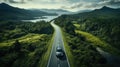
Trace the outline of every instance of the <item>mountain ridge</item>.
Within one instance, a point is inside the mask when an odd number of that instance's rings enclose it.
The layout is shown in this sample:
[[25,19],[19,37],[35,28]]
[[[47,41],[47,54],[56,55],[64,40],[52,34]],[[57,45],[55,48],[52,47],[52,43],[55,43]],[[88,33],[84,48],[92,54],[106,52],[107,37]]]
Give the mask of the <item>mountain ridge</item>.
[[[120,15],[120,8],[117,8],[117,9],[104,6],[102,8],[93,10],[93,11],[86,12],[74,14],[69,15],[77,18],[83,17],[85,18],[98,17],[102,16],[105,17],[112,17],[110,18],[115,17]],[[71,17],[71,19],[72,19],[72,18]]]
[[56,15],[58,14],[44,12],[42,11],[35,11],[24,9],[19,8],[11,6],[5,3],[1,3],[0,6],[0,20],[21,20],[30,19],[34,19],[34,17],[38,17],[50,15]]

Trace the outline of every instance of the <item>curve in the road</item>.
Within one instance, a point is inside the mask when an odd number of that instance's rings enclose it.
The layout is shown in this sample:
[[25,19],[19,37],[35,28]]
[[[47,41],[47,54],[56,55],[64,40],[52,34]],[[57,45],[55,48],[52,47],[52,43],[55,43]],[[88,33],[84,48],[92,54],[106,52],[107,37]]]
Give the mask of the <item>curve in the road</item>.
[[[52,47],[52,48],[50,56],[47,67],[70,67],[67,56],[66,57],[66,52],[64,46],[64,42],[63,41],[61,29],[59,28],[60,27],[55,24],[54,25],[54,21],[52,21],[51,24],[55,30],[55,34],[54,41]],[[65,51],[65,56],[61,59],[56,57],[56,47],[59,46],[63,49],[64,53]]]

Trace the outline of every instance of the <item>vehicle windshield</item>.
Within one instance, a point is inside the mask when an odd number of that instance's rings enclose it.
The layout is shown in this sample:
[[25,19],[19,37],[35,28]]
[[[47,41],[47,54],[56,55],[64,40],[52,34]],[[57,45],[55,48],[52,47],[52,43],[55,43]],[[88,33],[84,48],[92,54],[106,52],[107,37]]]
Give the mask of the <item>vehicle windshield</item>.
[[57,52],[62,52],[62,49],[58,47],[57,50]]
[[62,50],[57,50],[57,52],[62,52]]

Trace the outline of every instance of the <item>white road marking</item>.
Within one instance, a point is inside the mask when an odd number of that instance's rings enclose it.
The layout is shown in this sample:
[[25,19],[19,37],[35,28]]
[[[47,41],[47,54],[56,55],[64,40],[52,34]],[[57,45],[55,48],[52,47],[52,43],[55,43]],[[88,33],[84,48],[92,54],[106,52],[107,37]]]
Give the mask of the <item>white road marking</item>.
[[58,58],[58,67],[60,67],[60,60]]
[[58,64],[58,67],[60,67],[60,64]]

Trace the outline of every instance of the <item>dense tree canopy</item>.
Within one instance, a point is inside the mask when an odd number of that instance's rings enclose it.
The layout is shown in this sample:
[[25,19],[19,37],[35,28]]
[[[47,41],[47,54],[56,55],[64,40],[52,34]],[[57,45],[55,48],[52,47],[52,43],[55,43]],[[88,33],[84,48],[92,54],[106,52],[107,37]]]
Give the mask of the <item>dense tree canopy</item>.
[[37,23],[28,22],[14,21],[1,21],[0,24],[0,28],[1,26],[0,31],[1,31],[0,34],[0,41],[10,39],[16,38],[20,37],[29,33],[33,33],[44,34],[52,34],[53,33],[53,29],[51,25],[49,24],[51,23],[46,23],[45,21],[35,22]]

